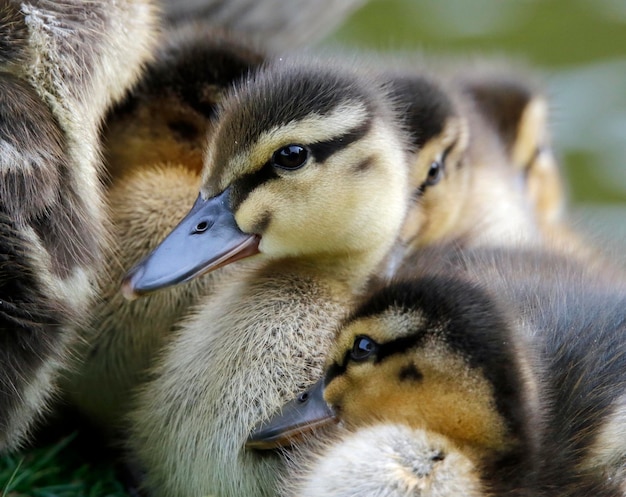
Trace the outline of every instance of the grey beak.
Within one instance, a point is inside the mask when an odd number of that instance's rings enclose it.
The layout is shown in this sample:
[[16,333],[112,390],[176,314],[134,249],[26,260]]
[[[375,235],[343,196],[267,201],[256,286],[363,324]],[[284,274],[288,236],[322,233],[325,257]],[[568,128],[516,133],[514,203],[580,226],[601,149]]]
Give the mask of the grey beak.
[[305,434],[317,428],[337,421],[335,415],[323,398],[324,383],[322,379],[305,392],[301,394],[295,399],[286,404],[279,413],[255,428],[249,437],[246,443],[247,448],[266,450],[289,445],[296,441]]
[[235,261],[258,253],[259,236],[242,232],[237,225],[232,211],[229,206],[229,188],[220,194],[205,201],[199,196],[189,213],[151,253],[128,272],[122,284],[122,292],[126,298],[131,299],[155,290],[187,281],[199,275]]

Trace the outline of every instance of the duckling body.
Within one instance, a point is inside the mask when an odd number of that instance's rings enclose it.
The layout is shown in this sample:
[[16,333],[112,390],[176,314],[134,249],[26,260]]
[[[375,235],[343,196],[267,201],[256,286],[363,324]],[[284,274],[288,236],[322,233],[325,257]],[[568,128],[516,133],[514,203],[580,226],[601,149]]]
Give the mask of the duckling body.
[[[469,458],[480,472],[481,485],[491,495],[576,496],[582,495],[623,496],[626,455],[623,437],[623,407],[625,380],[624,307],[626,288],[623,281],[610,285],[577,262],[557,254],[528,250],[478,250],[462,253],[425,250],[417,271],[421,275],[413,281],[397,282],[375,293],[344,323],[328,358],[323,396],[345,425],[355,431],[351,438],[365,433],[361,427],[389,423],[406,425],[418,431],[431,431],[447,437],[454,449]],[[336,461],[325,459],[315,462],[304,478],[303,488],[313,487],[328,475],[313,472]],[[299,430],[281,423],[287,418],[293,426],[307,426],[290,407],[274,423],[291,436]],[[393,483],[381,483],[380,493],[394,488]],[[310,495],[303,491],[296,490],[293,495]],[[277,430],[265,431],[276,438]]]
[[150,49],[155,21],[152,5],[148,1],[102,2],[86,11],[79,2],[21,2],[5,1],[0,4],[0,25],[3,35],[0,63],[0,203],[2,268],[0,274],[0,328],[2,332],[2,367],[0,374],[0,449],[15,446],[26,436],[35,419],[45,411],[61,365],[66,361],[67,347],[75,337],[72,327],[83,319],[93,296],[93,283],[101,251],[106,239],[106,224],[98,175],[101,169],[98,142],[99,125],[106,108],[119,98],[136,77]]
[[[287,477],[281,482],[284,487],[278,495],[295,495],[302,497],[332,496],[337,497],[368,496],[393,497],[447,497],[459,495],[470,497],[483,497],[485,493],[478,470],[471,460],[444,437],[435,433],[422,430],[415,430],[403,424],[384,424],[380,423],[357,430],[333,434],[332,439],[340,438],[341,443],[327,443],[306,456],[306,463],[302,462],[299,455],[285,458],[292,459]],[[355,457],[356,453],[367,457]]]

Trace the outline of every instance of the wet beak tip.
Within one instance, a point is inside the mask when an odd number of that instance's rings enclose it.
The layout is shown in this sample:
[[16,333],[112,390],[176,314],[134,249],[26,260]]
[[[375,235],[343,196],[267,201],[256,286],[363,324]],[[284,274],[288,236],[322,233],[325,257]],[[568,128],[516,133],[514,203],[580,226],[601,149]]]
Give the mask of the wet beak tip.
[[122,284],[121,288],[121,292],[123,296],[126,300],[131,301],[136,300],[139,296],[133,289],[131,283],[125,280]]
[[131,301],[135,300],[140,297],[140,293],[135,290],[135,286],[132,280],[136,279],[136,273],[132,272],[126,276],[122,282],[121,287],[121,292],[123,296],[126,300]]

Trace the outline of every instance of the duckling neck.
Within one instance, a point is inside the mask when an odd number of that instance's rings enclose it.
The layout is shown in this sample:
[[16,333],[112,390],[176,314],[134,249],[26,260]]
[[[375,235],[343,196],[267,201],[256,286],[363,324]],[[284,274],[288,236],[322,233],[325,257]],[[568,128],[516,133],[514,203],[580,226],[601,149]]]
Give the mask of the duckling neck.
[[342,256],[335,254],[324,255],[312,257],[303,257],[282,259],[278,261],[274,261],[274,265],[281,270],[287,269],[309,274],[319,281],[324,281],[331,287],[344,287],[351,293],[357,295],[363,291],[369,279],[383,260],[384,254],[381,250],[379,253],[373,254],[364,252],[360,253],[351,252]]

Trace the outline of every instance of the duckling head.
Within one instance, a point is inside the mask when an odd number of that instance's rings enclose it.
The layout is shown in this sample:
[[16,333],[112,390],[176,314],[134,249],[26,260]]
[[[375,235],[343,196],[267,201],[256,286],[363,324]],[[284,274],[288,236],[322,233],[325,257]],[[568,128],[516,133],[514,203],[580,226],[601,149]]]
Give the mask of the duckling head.
[[126,295],[133,295],[190,279],[196,275],[258,252],[269,258],[293,258],[309,261],[319,266],[333,260],[343,269],[377,264],[396,238],[404,218],[409,195],[407,146],[383,84],[341,67],[329,67],[325,64],[278,59],[236,86],[220,107],[218,120],[207,150],[199,198],[186,218],[151,255],[131,271],[124,284]]
[[284,408],[280,414],[254,431],[247,444],[253,448],[270,448],[290,443],[311,429],[334,419],[352,428],[390,422],[439,433],[473,455],[495,457],[520,449],[530,438],[527,432],[531,413],[526,395],[528,376],[525,363],[511,331],[512,327],[505,314],[483,291],[472,285],[439,276],[408,283],[396,283],[375,294],[342,327],[331,350],[323,379]]
[[394,74],[391,79],[391,87],[403,117],[403,123],[410,139],[412,154],[409,182],[412,199],[401,233],[402,241],[413,246],[423,246],[434,242],[458,237],[466,220],[465,206],[471,194],[469,186],[473,172],[467,156],[470,137],[467,119],[463,116],[461,103],[453,89],[442,80],[438,79],[424,71],[424,74]]
[[203,151],[206,144],[206,136],[212,132],[212,118],[215,113],[217,104],[231,84],[259,65],[263,59],[263,55],[228,33],[208,31],[195,22],[188,22],[164,33],[152,61],[147,65],[141,78],[124,100],[109,112],[104,130],[105,155],[108,175],[113,179],[148,165],[164,163],[183,164],[199,175],[203,165]]
[[544,90],[529,70],[512,67],[507,63],[492,61],[486,61],[480,64],[476,64],[457,76],[462,92],[472,100],[476,109],[484,118],[486,123],[497,135],[512,165],[522,182],[529,204],[539,223],[552,225],[562,219],[565,200],[565,191],[558,163],[552,151],[549,121],[549,106]]

